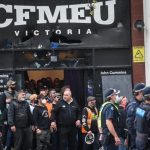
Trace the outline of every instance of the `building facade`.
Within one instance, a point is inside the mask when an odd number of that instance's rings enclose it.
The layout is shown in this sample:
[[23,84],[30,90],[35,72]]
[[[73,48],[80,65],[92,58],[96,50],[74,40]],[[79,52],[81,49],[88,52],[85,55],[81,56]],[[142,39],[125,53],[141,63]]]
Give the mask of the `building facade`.
[[145,70],[144,47],[144,33],[143,29],[136,26],[139,22],[143,20],[143,4],[142,0],[92,0],[85,0],[81,1],[77,0],[66,1],[62,0],[55,0],[53,3],[47,0],[41,1],[38,0],[34,2],[29,0],[14,0],[11,2],[6,0],[0,4],[0,13],[2,17],[0,23],[0,31],[1,35],[0,40],[0,56],[1,90],[5,89],[5,82],[11,77],[16,79],[20,88],[24,87],[24,81],[28,79],[28,80],[39,76],[40,72],[44,72],[46,77],[48,76],[54,79],[58,77],[62,80],[64,85],[69,84],[73,88],[73,93],[79,100],[82,105],[88,95],[93,95],[97,97],[99,105],[102,102],[107,88],[113,88],[120,89],[122,95],[126,95],[129,100],[132,94],[132,84],[139,82],[145,82]]

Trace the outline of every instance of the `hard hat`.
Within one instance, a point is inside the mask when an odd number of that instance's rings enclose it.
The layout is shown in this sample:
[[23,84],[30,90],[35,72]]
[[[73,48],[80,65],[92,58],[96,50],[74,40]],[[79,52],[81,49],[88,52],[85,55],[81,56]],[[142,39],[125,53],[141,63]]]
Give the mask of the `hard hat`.
[[92,144],[94,142],[95,138],[94,134],[93,133],[91,134],[87,134],[85,137],[85,143],[88,144]]

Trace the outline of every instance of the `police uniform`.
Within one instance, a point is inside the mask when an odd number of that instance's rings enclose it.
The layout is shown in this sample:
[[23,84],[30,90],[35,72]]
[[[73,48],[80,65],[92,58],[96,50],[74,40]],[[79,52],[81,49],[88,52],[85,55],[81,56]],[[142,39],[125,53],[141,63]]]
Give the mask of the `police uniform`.
[[[107,106],[107,108],[102,115],[104,119],[105,120],[112,119],[113,124],[115,129],[116,132],[119,126],[119,124],[118,120],[119,122],[118,118],[119,120],[119,115],[118,111],[113,104],[109,104],[109,106]],[[114,150],[118,148],[115,146],[115,144],[114,137],[111,135],[106,125],[105,124],[104,122],[103,133],[103,134],[107,136],[108,135],[109,135],[108,140],[107,138],[106,143],[107,147],[109,147],[109,148]]]
[[136,137],[135,122],[136,110],[138,106],[143,102],[138,100],[137,101],[136,96],[138,93],[143,91],[145,87],[145,84],[143,83],[139,83],[137,84],[136,84],[133,90],[134,96],[131,100],[129,104],[128,104],[126,109],[127,115],[126,122],[129,134],[129,138],[130,148],[132,149],[136,149],[135,139]]
[[[117,150],[118,148],[119,147],[115,145],[115,141],[113,136],[110,132],[106,124],[106,120],[110,120],[111,119],[115,130],[118,135],[118,131],[117,131],[119,127],[119,114],[117,106],[116,107],[113,103],[109,102],[105,102],[107,103],[103,109],[101,113],[102,118],[101,116],[102,121],[101,119],[102,132],[103,136],[102,137],[102,144],[104,147],[104,149],[111,150]],[[117,93],[114,89],[110,89],[106,94],[105,97],[108,98],[113,94],[117,94]]]
[[136,146],[137,150],[146,150],[150,149],[150,141],[148,141],[148,137],[150,134],[150,87],[146,87],[144,91],[144,97],[146,101],[146,102],[142,104],[137,108],[136,113]]

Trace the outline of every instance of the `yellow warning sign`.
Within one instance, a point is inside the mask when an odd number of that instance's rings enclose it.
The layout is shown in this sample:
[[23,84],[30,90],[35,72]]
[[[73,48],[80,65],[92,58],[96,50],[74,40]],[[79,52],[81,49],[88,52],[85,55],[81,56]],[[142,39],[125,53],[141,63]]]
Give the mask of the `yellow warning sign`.
[[133,62],[145,62],[145,56],[144,53],[145,55],[144,50],[144,46],[136,46],[138,47],[133,47]]

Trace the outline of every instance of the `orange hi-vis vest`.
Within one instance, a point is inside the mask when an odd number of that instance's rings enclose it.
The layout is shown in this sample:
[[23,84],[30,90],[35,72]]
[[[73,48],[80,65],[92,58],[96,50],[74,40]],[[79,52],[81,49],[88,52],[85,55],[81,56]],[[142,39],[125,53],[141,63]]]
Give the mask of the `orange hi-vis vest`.
[[[96,115],[90,110],[92,109],[90,109],[86,107],[85,107],[88,113],[87,118],[87,124],[90,130],[91,126],[92,120],[97,120],[98,118],[98,111],[96,107],[95,106]],[[83,126],[82,124],[81,131],[83,133],[87,133],[87,132]]]
[[53,107],[52,103],[48,103],[48,101],[45,106],[47,107],[49,118],[51,117],[51,114]]

